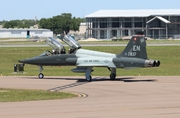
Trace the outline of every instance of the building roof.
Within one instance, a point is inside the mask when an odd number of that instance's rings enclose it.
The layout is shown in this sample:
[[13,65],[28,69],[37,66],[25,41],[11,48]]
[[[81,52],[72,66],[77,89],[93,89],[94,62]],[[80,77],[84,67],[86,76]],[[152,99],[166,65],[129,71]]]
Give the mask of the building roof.
[[12,30],[17,31],[28,31],[26,30],[35,31],[51,31],[48,29],[37,29],[23,28],[18,28],[20,29],[16,28],[0,28],[0,31],[7,31],[11,30],[12,32]]
[[84,17],[87,17],[85,18],[98,17],[141,17],[156,16],[171,15],[179,15],[180,17],[180,9],[139,9],[137,10],[100,10],[90,14]]
[[170,21],[160,16],[157,16],[153,18],[146,23],[149,23],[155,20],[156,19],[158,19],[167,24],[168,23],[172,23]]

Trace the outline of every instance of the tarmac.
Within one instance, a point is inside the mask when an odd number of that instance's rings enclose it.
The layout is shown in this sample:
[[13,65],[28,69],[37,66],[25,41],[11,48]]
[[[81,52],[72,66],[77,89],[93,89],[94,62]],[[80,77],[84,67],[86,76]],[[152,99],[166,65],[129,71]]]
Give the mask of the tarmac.
[[71,77],[68,76],[64,77],[63,76],[57,77],[47,76],[43,79],[39,79],[34,76],[0,76],[0,88],[10,88],[33,89],[39,89],[57,91],[65,91],[78,93],[81,96],[77,98],[58,100],[28,101],[30,102],[10,102],[0,103],[0,118],[176,118],[180,117],[180,76],[134,76],[122,77],[118,76],[116,80],[112,81],[108,79],[108,77],[97,76],[93,78],[92,82],[86,82],[81,76]]

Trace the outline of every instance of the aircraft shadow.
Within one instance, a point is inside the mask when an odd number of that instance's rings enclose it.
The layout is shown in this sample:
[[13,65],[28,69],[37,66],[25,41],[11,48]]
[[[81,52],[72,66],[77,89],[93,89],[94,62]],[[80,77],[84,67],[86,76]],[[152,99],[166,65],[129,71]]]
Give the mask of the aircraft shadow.
[[[153,79],[141,80],[133,80],[134,78],[133,77],[121,78],[116,78],[115,80],[111,80],[107,78],[103,78],[97,77],[98,78],[93,78],[91,82],[87,82],[86,79],[72,78],[74,79],[73,80],[77,80],[75,83],[73,83],[66,85],[53,88],[49,89],[51,91],[57,91],[64,90],[65,89],[74,87],[79,86],[90,83],[94,82],[109,81],[113,81],[128,82],[152,82],[157,81]],[[69,79],[71,78],[62,78],[65,80],[72,80],[73,79]],[[57,79],[56,77],[55,79]]]
[[63,86],[55,87],[48,90],[50,91],[58,91],[63,90],[69,88],[71,88],[82,85],[89,83],[87,81],[85,82],[77,82],[69,84]]
[[[154,79],[148,79],[142,80],[138,80],[136,79],[135,81],[135,78],[131,77],[117,78],[115,80],[111,80],[108,78],[101,78],[97,77],[99,78],[93,78],[91,82],[95,82],[108,81],[114,81],[127,82],[153,82],[157,81]],[[83,81],[82,82],[87,81],[84,79],[82,79],[80,80],[77,81],[79,82]]]
[[[108,81],[114,81],[129,82],[154,82],[157,80],[153,79],[146,79],[142,80],[144,79],[139,80],[134,78],[135,77],[128,77],[116,78],[115,80],[111,80],[107,77],[93,77],[91,82],[95,82]],[[76,77],[78,78],[72,78],[68,77],[64,78],[52,77],[47,77],[43,79],[59,80],[78,80],[75,82],[87,82],[86,79],[80,78]],[[40,78],[34,77],[26,77],[29,79],[38,79]],[[88,83],[90,83],[89,81]]]
[[[77,80],[76,82],[69,84],[61,86],[55,87],[47,90],[52,91],[60,91],[65,89],[72,88],[78,86],[85,85],[83,84],[88,84],[94,82],[110,81],[125,82],[152,82],[157,81],[153,79],[139,80],[135,79],[137,80],[134,79],[136,78],[130,77],[117,78],[114,80],[110,80],[109,78],[103,77],[97,77],[93,78],[91,82],[87,82],[86,79],[78,78],[79,77],[75,78],[60,78],[54,77],[56,78],[49,77],[49,78],[47,77],[43,79],[45,79],[61,80]],[[26,77],[29,79],[39,79],[36,77]]]

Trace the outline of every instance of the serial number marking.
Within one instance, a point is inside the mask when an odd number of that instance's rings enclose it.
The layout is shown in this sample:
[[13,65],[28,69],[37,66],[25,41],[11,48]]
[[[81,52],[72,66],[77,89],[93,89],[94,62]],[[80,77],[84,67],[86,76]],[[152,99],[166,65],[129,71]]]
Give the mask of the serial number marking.
[[128,56],[130,56],[134,57],[138,54],[135,52],[128,52]]

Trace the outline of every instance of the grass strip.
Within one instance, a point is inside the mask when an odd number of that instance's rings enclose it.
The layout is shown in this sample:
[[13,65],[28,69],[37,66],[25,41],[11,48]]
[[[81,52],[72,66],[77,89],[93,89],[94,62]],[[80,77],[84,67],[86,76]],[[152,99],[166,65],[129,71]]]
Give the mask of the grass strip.
[[76,95],[71,93],[61,92],[56,92],[41,90],[34,90],[14,89],[10,89],[0,88],[0,102],[15,102],[30,101],[47,100],[62,99],[73,98],[78,96]]
[[[121,69],[117,69],[117,76],[138,76],[139,74],[143,76],[180,76],[180,65],[179,61],[180,57],[180,46],[147,46],[147,51],[149,60],[150,59],[156,59],[161,61],[161,63],[160,67],[156,68],[138,68],[129,70]],[[39,73],[39,69],[37,66],[29,65],[25,65],[24,69],[24,73],[13,73],[14,69],[14,64],[17,64],[19,60],[28,58],[33,57],[39,55],[45,51],[47,50],[51,50],[51,48],[49,47],[12,47],[8,48],[2,47],[0,49],[0,72],[2,72],[1,76],[37,76]],[[56,67],[48,66],[44,66],[43,74],[46,76],[84,76],[84,74],[80,73],[75,73],[71,72],[71,69],[75,68],[75,66],[54,66]],[[123,51],[124,47],[118,46],[110,46],[106,47],[102,46],[94,46],[92,47],[83,47],[83,49],[95,50],[97,51],[108,52],[117,54]],[[94,72],[93,70],[92,76],[109,76],[110,72],[107,68],[100,68],[94,67]]]

